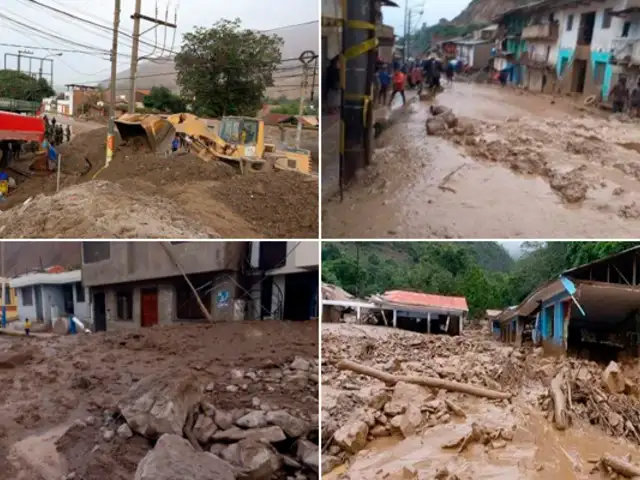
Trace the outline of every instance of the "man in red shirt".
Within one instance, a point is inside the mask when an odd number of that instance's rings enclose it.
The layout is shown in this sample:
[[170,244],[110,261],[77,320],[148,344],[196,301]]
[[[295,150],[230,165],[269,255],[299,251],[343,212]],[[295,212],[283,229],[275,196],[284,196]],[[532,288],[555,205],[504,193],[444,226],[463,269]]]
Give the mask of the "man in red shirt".
[[389,101],[389,105],[391,105],[396,94],[400,92],[403,102],[403,106],[406,102],[405,94],[405,90],[406,74],[401,70],[399,69],[394,72],[392,82],[393,80],[393,92]]

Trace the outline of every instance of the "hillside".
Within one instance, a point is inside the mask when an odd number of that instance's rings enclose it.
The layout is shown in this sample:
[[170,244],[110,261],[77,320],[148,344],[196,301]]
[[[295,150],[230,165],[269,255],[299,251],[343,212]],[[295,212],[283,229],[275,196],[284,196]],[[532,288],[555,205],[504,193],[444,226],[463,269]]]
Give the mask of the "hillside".
[[[270,30],[262,33],[277,35],[285,41],[281,51],[283,59],[296,58],[305,50],[310,50],[319,54],[319,22],[315,21],[298,25]],[[140,89],[150,89],[155,86],[163,86],[177,93],[179,89],[176,80],[176,73],[173,61],[169,57],[154,62],[144,61],[139,64],[136,83],[136,87]],[[300,74],[302,70],[289,70],[292,66],[292,61],[282,65],[287,68],[286,74],[279,73],[274,76],[283,78],[275,79],[275,85],[267,90],[266,95],[270,98],[276,98],[283,96],[290,98],[298,98],[299,94]],[[128,93],[130,70],[128,69],[117,73],[117,94],[124,94]],[[104,88],[108,88],[109,80],[106,79],[99,84]],[[319,75],[316,75],[315,84],[317,90],[319,86]]]
[[489,23],[499,14],[510,9],[533,2],[532,0],[472,0],[466,8],[450,22],[456,25],[463,25],[471,23]]
[[37,242],[15,241],[4,241],[5,269],[5,276],[11,277],[23,274],[31,270],[54,265],[58,265],[68,268],[81,266],[81,242]]

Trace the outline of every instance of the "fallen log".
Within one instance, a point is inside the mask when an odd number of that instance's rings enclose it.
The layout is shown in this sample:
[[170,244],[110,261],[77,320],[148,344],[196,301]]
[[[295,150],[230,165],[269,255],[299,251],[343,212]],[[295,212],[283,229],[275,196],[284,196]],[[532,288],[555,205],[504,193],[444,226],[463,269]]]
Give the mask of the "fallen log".
[[561,430],[568,428],[568,417],[566,403],[567,401],[564,389],[566,382],[565,370],[561,370],[552,380],[549,389],[549,394],[553,404],[553,421],[556,429]]
[[337,365],[340,370],[349,370],[378,379],[389,385],[394,385],[399,382],[403,382],[421,385],[451,391],[455,391],[471,395],[493,399],[507,399],[511,398],[511,393],[491,390],[481,387],[438,378],[428,377],[402,376],[393,375],[349,360],[342,360]]
[[612,470],[621,475],[628,478],[640,477],[640,468],[622,459],[608,454],[604,454],[601,460],[604,464]]

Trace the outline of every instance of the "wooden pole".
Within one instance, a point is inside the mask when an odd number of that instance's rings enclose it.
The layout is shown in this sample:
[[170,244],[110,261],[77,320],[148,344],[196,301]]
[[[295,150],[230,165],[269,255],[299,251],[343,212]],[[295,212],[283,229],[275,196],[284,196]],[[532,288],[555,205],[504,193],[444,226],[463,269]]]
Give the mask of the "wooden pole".
[[210,313],[201,300],[199,295],[197,291],[189,279],[186,273],[181,266],[173,254],[169,246],[166,242],[162,242],[162,245],[166,252],[169,257],[176,266],[178,268],[195,296],[199,306],[202,312],[205,317],[209,322],[213,322],[213,320]]
[[58,153],[57,158],[57,169],[56,188],[56,192],[59,192],[60,188],[60,181],[61,167],[62,155]]
[[399,382],[403,382],[421,385],[451,391],[455,391],[471,395],[493,399],[509,399],[512,395],[507,392],[501,392],[477,386],[431,377],[397,376],[348,360],[343,360],[338,363],[338,368],[344,370],[349,370],[378,379],[389,385],[394,385]]

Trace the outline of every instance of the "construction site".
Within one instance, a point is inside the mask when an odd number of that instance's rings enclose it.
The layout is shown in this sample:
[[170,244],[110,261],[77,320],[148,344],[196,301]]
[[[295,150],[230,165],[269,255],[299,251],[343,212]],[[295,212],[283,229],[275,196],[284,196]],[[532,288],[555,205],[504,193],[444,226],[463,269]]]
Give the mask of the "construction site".
[[[238,242],[147,242],[38,243],[12,242],[1,251],[12,253],[7,265],[13,271],[28,270],[1,280],[12,305],[4,305],[0,335],[0,378],[6,388],[0,400],[3,417],[0,439],[3,477],[19,480],[82,479],[163,480],[178,479],[318,479],[319,471],[318,387],[319,379],[317,303],[317,242],[315,246],[315,269],[305,266],[305,256],[313,256],[313,248],[292,244],[286,259],[269,265],[269,247]],[[306,278],[315,276],[316,289],[300,290]],[[36,265],[45,262],[60,262],[44,269]],[[274,295],[266,300],[267,285]]]
[[[233,148],[218,136],[217,121],[210,129],[203,120],[190,116],[188,126],[178,117],[173,123],[166,119],[136,115],[132,121],[123,118],[119,125],[126,135],[117,134],[113,159],[106,164],[107,128],[98,123],[74,121],[74,138],[57,148],[60,159],[59,172],[48,165],[47,151],[25,156],[11,164],[7,171],[11,180],[8,194],[0,205],[0,228],[4,237],[19,238],[168,238],[245,238],[249,237],[294,238],[318,237],[318,181],[312,170],[317,170],[317,157],[312,159],[311,150],[278,151],[274,147],[266,160],[249,161],[243,146]],[[282,128],[265,126],[261,120],[252,119],[256,138],[249,139],[254,149],[267,149],[270,141],[279,141],[283,134]],[[192,136],[192,148],[172,152],[170,147],[177,130]],[[303,146],[317,145],[317,131],[304,129]],[[227,118],[225,125],[238,128],[240,123]],[[221,145],[225,152],[215,150]]]

